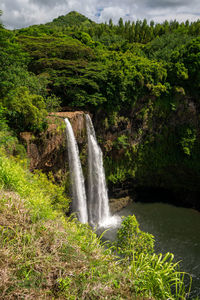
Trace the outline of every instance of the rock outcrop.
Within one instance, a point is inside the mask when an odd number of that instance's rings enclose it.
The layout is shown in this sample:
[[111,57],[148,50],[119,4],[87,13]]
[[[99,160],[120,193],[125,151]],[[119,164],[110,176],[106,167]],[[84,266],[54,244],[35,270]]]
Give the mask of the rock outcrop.
[[36,137],[30,132],[24,132],[20,134],[22,141],[26,145],[27,149],[27,153],[30,160],[30,170],[40,169],[46,173],[51,172],[55,175],[54,176],[57,181],[61,181],[67,170],[67,145],[65,129],[65,124],[64,119],[67,118],[69,119],[71,123],[78,143],[83,144],[85,140],[85,126],[84,111],[78,111],[74,112],[63,112],[51,113],[48,117],[48,126],[47,130]]
[[111,198],[109,203],[110,207],[110,210],[112,214],[114,214],[118,212],[128,205],[132,201],[131,197],[127,196],[126,197],[120,198]]

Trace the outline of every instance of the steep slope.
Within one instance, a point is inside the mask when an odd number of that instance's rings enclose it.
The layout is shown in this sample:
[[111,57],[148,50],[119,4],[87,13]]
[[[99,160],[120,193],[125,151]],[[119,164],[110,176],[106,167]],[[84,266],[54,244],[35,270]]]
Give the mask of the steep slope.
[[[53,221],[47,218],[46,221],[41,220],[33,221],[31,217],[31,213],[26,207],[24,202],[16,193],[0,190],[0,197],[1,208],[0,213],[0,235],[1,247],[0,254],[1,268],[0,299],[10,299],[14,297],[20,299],[28,297],[28,299],[50,299],[54,298],[65,299],[104,299],[113,295],[113,299],[117,299],[118,291],[114,284],[115,280],[122,282],[123,278],[119,268],[116,265],[112,257],[107,254],[100,246],[98,240],[89,228],[72,221],[64,223],[58,219]],[[119,293],[124,298],[126,294],[130,300],[130,292],[126,293],[122,288]]]
[[[134,299],[137,295],[139,299],[184,299],[186,293],[183,283],[183,273],[178,271],[177,263],[173,263],[173,255],[168,253],[164,256],[154,254],[154,239],[150,234],[142,232],[134,216],[124,219],[115,244],[104,248],[101,241],[88,225],[80,223],[72,217],[67,219],[64,212],[68,211],[69,201],[65,196],[63,188],[55,185],[42,173],[31,174],[25,166],[25,162],[19,161],[15,158],[7,157],[1,150],[0,161],[0,240],[1,244],[0,255],[0,273],[1,277],[0,288],[0,298],[6,300],[15,298],[20,299],[53,299]],[[124,259],[116,257],[117,250],[122,255]],[[176,290],[173,295],[171,288],[175,284]]]
[[[0,162],[0,239],[1,243],[0,258],[1,269],[0,298],[5,299],[17,298],[40,299],[51,299],[55,297],[61,299],[102,299],[109,298],[111,294],[113,299],[118,299],[118,295],[131,299],[131,289],[127,284],[128,282],[122,269],[116,264],[115,256],[111,255],[111,251],[102,247],[99,240],[89,227],[72,219],[67,220],[61,211],[67,211],[69,201],[62,194],[62,189],[52,184],[43,174],[32,175],[19,163],[1,153]],[[118,285],[121,281],[120,290]]]

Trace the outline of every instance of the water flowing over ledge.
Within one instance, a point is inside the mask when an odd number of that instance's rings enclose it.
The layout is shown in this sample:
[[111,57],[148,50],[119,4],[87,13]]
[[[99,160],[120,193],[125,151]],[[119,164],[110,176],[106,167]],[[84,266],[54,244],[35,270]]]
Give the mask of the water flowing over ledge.
[[103,157],[102,152],[97,142],[95,131],[89,114],[85,115],[87,133],[88,147],[88,196],[86,200],[86,195],[83,175],[79,155],[78,148],[70,122],[65,118],[66,125],[66,129],[68,145],[68,153],[70,170],[70,174],[72,189],[72,208],[73,212],[77,213],[77,216],[80,222],[85,223],[89,223],[92,227],[101,228],[115,227],[119,225],[121,221],[120,217],[115,216],[111,216],[109,206],[109,202],[106,183],[105,174],[103,164]]
[[84,179],[82,170],[79,156],[79,152],[76,140],[74,136],[73,130],[70,123],[68,119],[66,117],[65,121],[66,125],[66,129],[68,148],[69,167],[70,169],[70,176],[72,191],[72,210],[77,213],[78,218],[81,223],[87,223],[88,221],[87,209],[86,198]]

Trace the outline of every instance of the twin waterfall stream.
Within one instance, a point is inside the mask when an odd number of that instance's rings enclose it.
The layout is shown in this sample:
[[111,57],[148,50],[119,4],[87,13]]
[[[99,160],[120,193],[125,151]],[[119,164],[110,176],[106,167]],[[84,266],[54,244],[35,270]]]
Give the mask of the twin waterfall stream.
[[119,217],[111,216],[109,208],[109,202],[103,164],[103,157],[102,152],[97,142],[94,128],[89,114],[85,115],[87,133],[88,147],[88,191],[86,197],[84,178],[81,165],[77,143],[70,123],[68,119],[65,119],[68,148],[68,153],[71,185],[72,189],[72,209],[76,214],[81,223],[89,223],[93,227],[108,227],[117,225],[120,222]]

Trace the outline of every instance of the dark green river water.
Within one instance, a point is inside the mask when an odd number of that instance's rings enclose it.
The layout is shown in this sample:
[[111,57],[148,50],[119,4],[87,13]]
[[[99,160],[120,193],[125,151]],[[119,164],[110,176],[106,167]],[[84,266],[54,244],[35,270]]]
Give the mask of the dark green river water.
[[[140,229],[146,232],[153,234],[155,238],[155,248],[157,253],[161,253],[172,252],[175,256],[176,261],[181,261],[181,268],[182,270],[191,274],[193,279],[192,290],[190,297],[190,299],[200,296],[200,213],[192,209],[177,207],[168,204],[160,203],[141,203],[137,202],[129,205],[118,214],[121,216],[126,216],[134,213],[140,225]],[[108,235],[107,238],[112,240],[116,233],[111,231]]]

